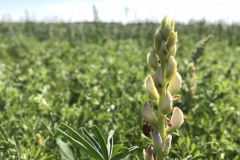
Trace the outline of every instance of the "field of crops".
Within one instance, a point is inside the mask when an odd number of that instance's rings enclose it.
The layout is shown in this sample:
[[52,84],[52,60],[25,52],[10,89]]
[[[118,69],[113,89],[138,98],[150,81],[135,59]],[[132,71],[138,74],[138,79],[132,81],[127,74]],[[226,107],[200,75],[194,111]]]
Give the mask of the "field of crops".
[[[83,158],[83,152],[73,146],[61,136],[56,134],[56,129],[60,128],[70,134],[65,128],[59,125],[63,122],[79,132],[83,137],[82,126],[93,136],[93,125],[97,125],[106,141],[110,130],[114,130],[113,144],[122,144],[126,147],[140,146],[125,159],[133,160],[137,157],[141,160],[143,151],[152,142],[152,138],[145,137],[142,132],[143,119],[141,109],[148,96],[143,86],[144,80],[148,74],[152,74],[148,66],[146,58],[148,52],[154,48],[154,34],[159,24],[147,22],[135,24],[105,23],[98,22],[88,23],[36,23],[28,21],[21,23],[0,22],[0,159],[26,159],[27,155],[33,159],[40,159],[45,155],[52,155],[49,159],[58,160],[63,159],[91,159],[87,155]],[[205,160],[236,160],[240,159],[240,96],[239,92],[240,84],[239,64],[240,56],[240,25],[236,24],[229,25],[221,24],[208,24],[204,21],[191,22],[187,25],[176,23],[175,29],[178,33],[178,46],[176,58],[178,62],[178,71],[181,75],[183,80],[183,86],[178,93],[182,98],[174,102],[174,106],[178,106],[184,113],[184,124],[173,134],[172,147],[169,155],[166,159],[183,159],[190,155],[195,156],[203,153]],[[192,61],[196,64],[193,68],[189,65]],[[157,108],[150,102],[155,112]]]

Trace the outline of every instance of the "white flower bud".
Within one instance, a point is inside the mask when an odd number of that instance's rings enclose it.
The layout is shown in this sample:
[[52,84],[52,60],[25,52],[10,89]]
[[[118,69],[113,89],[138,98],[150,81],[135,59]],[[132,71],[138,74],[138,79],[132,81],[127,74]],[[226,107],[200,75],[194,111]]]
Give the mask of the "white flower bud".
[[170,135],[168,135],[168,137],[165,142],[164,151],[164,156],[167,156],[169,153],[171,146],[172,136]]
[[156,100],[159,98],[159,95],[154,85],[154,83],[151,76],[149,75],[148,75],[145,81],[144,86],[149,94],[150,97]]
[[160,28],[158,28],[155,33],[155,38],[154,36],[155,40],[155,53],[158,53],[162,42],[162,34]]
[[167,50],[170,52],[173,48],[177,42],[177,32],[173,32],[173,30],[167,40],[166,47],[167,45]]
[[154,74],[157,69],[159,65],[157,58],[157,55],[155,54],[155,50],[153,50],[147,54],[147,62],[151,71],[152,71]]
[[169,20],[167,16],[168,15],[164,16],[161,22],[160,29],[161,30],[163,30],[166,24]]
[[173,113],[171,119],[172,125],[173,123],[172,127],[167,127],[166,130],[167,134],[169,134],[173,132],[181,126],[184,121],[183,116],[183,114],[181,110],[177,107],[175,107],[173,111]]
[[172,109],[172,97],[169,91],[167,91],[165,97],[161,111],[164,115],[167,115]]
[[166,74],[166,78],[168,82],[172,80],[177,70],[176,67],[177,69],[177,62],[173,56],[170,56],[168,60]]
[[172,94],[170,95],[175,95],[181,87],[182,85],[182,80],[181,75],[177,72],[176,72],[171,81],[169,85],[167,90]]
[[142,116],[144,119],[146,121],[151,125],[155,126],[157,124],[157,120],[155,116],[152,111],[152,109],[149,103],[150,102],[145,101],[144,105],[142,107]]
[[167,41],[167,40],[171,34],[172,30],[171,24],[168,18],[168,21],[165,26],[163,30],[162,29],[163,40],[166,41]]
[[161,152],[163,149],[163,143],[160,135],[157,129],[156,128],[154,135],[154,147],[156,151],[157,152]]
[[174,20],[173,17],[170,21],[171,27],[172,27],[172,31],[174,31]]
[[154,160],[153,156],[153,152],[152,147],[153,146],[149,145],[145,153],[145,150],[143,150],[143,153],[145,160]]
[[158,53],[156,54],[158,55],[160,59],[161,65],[165,65],[167,60],[169,56],[169,55],[168,51],[166,47],[165,41],[162,41],[161,46]]
[[159,66],[155,73],[153,80],[154,80],[155,88],[157,89],[158,93],[161,93],[163,85],[163,81],[162,68],[163,67]]
[[176,43],[175,45],[171,51],[170,52],[170,56],[171,54],[174,58],[176,55],[177,47]]

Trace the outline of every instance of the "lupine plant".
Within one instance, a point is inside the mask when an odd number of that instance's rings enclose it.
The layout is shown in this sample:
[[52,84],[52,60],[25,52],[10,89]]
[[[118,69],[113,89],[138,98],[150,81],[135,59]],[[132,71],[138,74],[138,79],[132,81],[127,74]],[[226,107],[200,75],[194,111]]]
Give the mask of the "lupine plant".
[[[163,160],[169,153],[171,146],[172,137],[171,134],[177,129],[181,126],[184,121],[182,112],[177,106],[173,110],[171,120],[166,117],[172,110],[173,106],[173,100],[179,99],[181,97],[179,95],[175,95],[182,86],[182,80],[181,76],[177,71],[177,62],[175,59],[177,48],[177,32],[174,32],[174,19],[169,19],[166,15],[162,20],[160,27],[157,29],[154,37],[155,41],[155,47],[152,51],[147,54],[147,62],[151,71],[154,73],[154,76],[148,75],[145,81],[144,86],[148,92],[148,96],[150,100],[156,103],[158,109],[157,114],[154,114],[149,102],[147,100],[144,104],[142,108],[142,115],[144,119],[150,126],[151,132],[154,138],[153,142],[153,146],[155,150],[156,154],[156,160]],[[144,153],[144,158],[147,160],[154,160],[153,155],[152,147],[150,145]],[[165,121],[167,125],[165,128]]]

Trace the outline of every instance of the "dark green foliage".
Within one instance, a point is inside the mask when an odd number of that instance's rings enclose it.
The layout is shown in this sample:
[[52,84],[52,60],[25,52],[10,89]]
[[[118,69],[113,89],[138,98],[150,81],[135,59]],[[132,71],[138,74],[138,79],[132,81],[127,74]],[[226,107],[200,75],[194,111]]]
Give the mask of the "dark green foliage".
[[[112,129],[109,133],[107,144],[104,139],[104,138],[101,133],[97,126],[93,126],[94,134],[97,140],[96,140],[90,135],[86,132],[84,128],[82,128],[85,137],[80,136],[79,134],[66,124],[62,123],[62,124],[70,133],[73,137],[70,136],[64,132],[60,129],[57,129],[58,132],[57,135],[59,134],[69,141],[70,141],[72,145],[91,156],[92,158],[90,159],[111,160],[119,160],[125,158],[129,153],[140,147],[132,147],[128,149],[129,148],[122,147],[124,148],[118,147],[114,147],[113,145],[113,136],[114,132]],[[58,139],[61,143],[58,143],[62,157],[62,158],[69,159],[73,158],[73,154],[70,149],[69,150],[65,143]],[[112,155],[112,152],[113,148],[114,148],[114,151]],[[120,144],[118,144],[118,146],[123,146]],[[85,157],[81,155],[82,159],[83,158]]]
[[[84,135],[81,128],[85,128],[90,136],[94,134],[93,125],[98,126],[102,133],[102,137],[106,140],[111,129],[116,130],[113,136],[114,144],[122,144],[126,147],[138,146],[142,149],[135,150],[128,158],[130,160],[138,158],[142,160],[142,150],[152,143],[151,138],[147,138],[140,132],[144,122],[141,115],[141,108],[147,97],[143,87],[143,82],[147,75],[151,74],[146,61],[146,54],[152,50],[154,42],[153,36],[159,24],[147,22],[143,23],[126,25],[114,23],[106,24],[98,21],[93,23],[36,23],[28,21],[23,23],[10,23],[4,22],[0,23],[0,145],[0,157],[4,154],[9,138],[19,142],[29,152],[35,141],[35,136],[38,132],[42,137],[42,144],[46,154],[54,156],[50,159],[57,160],[61,159],[62,151],[60,144],[72,151],[73,155],[79,158],[84,154],[82,150],[77,150],[63,140],[59,141],[55,135],[58,127],[62,122]],[[183,159],[189,155],[193,157],[203,153],[205,159],[211,160],[220,159],[239,159],[240,152],[240,119],[239,73],[240,35],[240,26],[236,24],[230,25],[220,24],[208,24],[204,21],[192,22],[187,25],[177,23],[175,28],[178,33],[178,48],[176,58],[178,62],[178,71],[185,80],[187,67],[192,58],[192,54],[196,49],[195,43],[211,34],[215,37],[204,46],[204,54],[197,59],[197,88],[192,98],[184,97],[174,102],[174,106],[181,108],[185,116],[185,122],[173,137],[172,146],[168,159],[174,158]],[[113,145],[112,155],[123,146]],[[18,156],[19,152],[10,152],[9,156]],[[157,108],[152,104],[155,113]],[[85,154],[86,159],[91,158]],[[180,90],[178,94],[183,95]],[[120,156],[125,153],[125,149]]]

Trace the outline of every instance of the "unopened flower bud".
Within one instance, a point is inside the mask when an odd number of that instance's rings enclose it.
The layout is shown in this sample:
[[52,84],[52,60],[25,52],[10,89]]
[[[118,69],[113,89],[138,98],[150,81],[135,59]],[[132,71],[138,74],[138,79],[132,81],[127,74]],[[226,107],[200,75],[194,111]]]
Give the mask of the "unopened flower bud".
[[182,79],[180,74],[177,72],[176,72],[171,81],[169,85],[167,90],[172,94],[170,95],[175,95],[181,87],[182,83]]
[[170,50],[170,55],[173,55],[171,56],[175,57],[177,49],[177,45],[175,43],[175,45],[171,51]]
[[174,76],[177,71],[176,67],[177,69],[177,62],[173,56],[170,56],[168,60],[167,69],[166,78],[168,82],[172,80]]
[[154,79],[155,88],[157,89],[158,93],[161,93],[163,85],[163,81],[162,68],[163,67],[159,66],[155,73],[153,80]]
[[154,83],[151,76],[149,75],[148,75],[145,81],[144,86],[149,94],[149,96],[156,100],[159,98],[159,95],[154,85]]
[[162,33],[160,29],[161,28],[158,28],[155,33],[155,37],[154,35],[155,41],[155,52],[158,53],[162,42]]
[[173,32],[174,30],[174,20],[173,17],[170,21],[171,27]]
[[157,53],[160,59],[161,63],[161,65],[165,65],[167,60],[169,56],[168,50],[167,50],[166,46],[165,41],[162,41],[162,42],[159,52]]
[[172,31],[170,35],[167,40],[166,47],[167,45],[167,50],[170,52],[173,48],[177,42],[177,33]]
[[167,156],[169,153],[171,146],[172,136],[170,135],[168,135],[168,137],[165,142],[164,151],[164,156]]
[[165,26],[168,21],[168,17],[166,16],[164,16],[161,22],[160,29],[161,30],[163,30]]
[[167,41],[172,31],[172,28],[169,19],[165,26],[163,30],[162,29],[163,40],[166,41]]
[[161,152],[163,149],[163,143],[160,135],[157,129],[156,128],[154,135],[154,147],[156,151],[157,152]]
[[145,160],[154,160],[153,156],[153,152],[152,147],[153,146],[149,145],[145,153],[145,150],[143,150],[143,153]]
[[167,115],[172,109],[172,97],[169,91],[167,91],[165,97],[161,111],[164,115]]
[[152,111],[152,109],[149,103],[150,102],[145,101],[144,105],[142,107],[142,116],[144,119],[146,121],[151,125],[155,126],[157,124],[157,120],[155,116]]
[[157,55],[155,54],[155,50],[153,50],[147,54],[147,62],[151,71],[152,71],[154,74],[157,69],[159,65],[157,58]]
[[171,119],[172,125],[173,123],[172,127],[167,127],[166,130],[167,134],[170,134],[180,127],[184,121],[183,116],[183,114],[181,110],[177,107],[175,107],[173,111],[173,113]]

